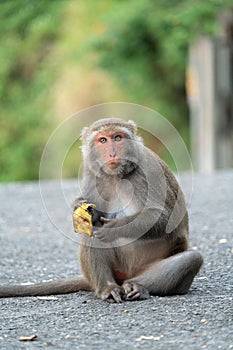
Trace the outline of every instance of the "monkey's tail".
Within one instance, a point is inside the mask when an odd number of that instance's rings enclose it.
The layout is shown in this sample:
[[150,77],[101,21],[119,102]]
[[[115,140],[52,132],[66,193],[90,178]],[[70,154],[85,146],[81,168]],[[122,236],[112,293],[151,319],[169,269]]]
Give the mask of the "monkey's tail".
[[27,296],[41,296],[61,294],[66,294],[75,292],[80,291],[91,291],[92,289],[88,281],[82,276],[71,277],[62,279],[55,281],[51,281],[45,282],[29,285],[16,285],[0,286],[0,298],[8,297]]

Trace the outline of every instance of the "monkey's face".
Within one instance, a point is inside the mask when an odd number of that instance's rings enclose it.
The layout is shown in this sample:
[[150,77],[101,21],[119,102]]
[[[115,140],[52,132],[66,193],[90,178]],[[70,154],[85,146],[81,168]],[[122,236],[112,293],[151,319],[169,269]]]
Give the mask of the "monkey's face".
[[132,141],[129,137],[124,131],[120,130],[115,130],[112,132],[101,132],[95,135],[94,142],[95,154],[100,168],[106,173],[110,175],[116,175],[129,173],[136,164],[133,164],[132,153],[134,153],[132,145]]

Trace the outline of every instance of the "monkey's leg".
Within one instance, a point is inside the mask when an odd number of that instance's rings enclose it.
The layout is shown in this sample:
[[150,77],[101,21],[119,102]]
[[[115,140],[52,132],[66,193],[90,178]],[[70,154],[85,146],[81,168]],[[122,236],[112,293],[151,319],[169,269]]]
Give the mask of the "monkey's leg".
[[81,249],[80,260],[81,266],[85,276],[91,283],[92,287],[95,291],[96,296],[102,299],[103,301],[120,303],[122,300],[123,288],[117,284],[113,275],[112,266],[114,259],[115,254],[114,249],[96,248],[87,249],[83,248]]
[[[198,251],[193,251],[189,250],[169,257],[153,264],[144,272],[136,277],[135,277],[124,282],[123,286],[127,294],[127,290],[124,286],[135,283],[144,287],[150,294],[155,295],[162,295],[160,296],[179,294],[184,294],[187,292],[191,285],[195,276],[198,272],[203,262],[203,259],[201,255]],[[131,292],[126,295],[127,300],[135,300],[135,293],[131,293],[136,289],[133,287]]]

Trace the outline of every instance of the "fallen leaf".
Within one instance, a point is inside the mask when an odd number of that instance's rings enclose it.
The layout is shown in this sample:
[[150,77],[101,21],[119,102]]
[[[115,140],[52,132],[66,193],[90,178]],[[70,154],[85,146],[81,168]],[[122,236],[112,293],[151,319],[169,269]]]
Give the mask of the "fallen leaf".
[[27,233],[33,230],[31,229],[33,228],[26,226],[20,226],[19,229],[20,231],[27,232]]
[[125,309],[124,312],[127,313],[130,311],[127,309]]
[[78,335],[67,335],[66,334],[65,339],[73,339],[82,338]]
[[139,342],[143,340],[156,340],[156,341],[160,340],[160,336],[154,337],[156,336],[140,336],[140,337],[135,339],[135,341]]
[[205,280],[209,279],[205,276],[200,276],[202,277],[195,277],[194,280]]
[[37,299],[41,300],[50,301],[54,301],[59,300],[58,297],[50,296],[40,296],[42,297],[37,297]]
[[220,239],[219,242],[219,244],[223,244],[227,243],[227,239]]
[[24,337],[26,336],[20,336],[19,339],[21,341],[32,341],[36,339],[37,337],[37,335],[35,334],[31,336],[26,337],[28,336]]
[[203,323],[207,323],[209,322],[205,319],[201,319],[200,322]]

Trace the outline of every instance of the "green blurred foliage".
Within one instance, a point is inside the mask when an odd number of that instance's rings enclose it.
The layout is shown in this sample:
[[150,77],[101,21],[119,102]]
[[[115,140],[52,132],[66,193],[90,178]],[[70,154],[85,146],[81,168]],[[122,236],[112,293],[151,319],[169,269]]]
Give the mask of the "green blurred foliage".
[[[212,34],[216,33],[217,15],[231,4],[231,0],[194,1],[190,0],[141,0],[137,1],[129,0],[122,1],[116,0],[87,1],[61,0],[0,0],[0,44],[1,48],[0,65],[0,181],[37,179],[40,159],[43,148],[54,126],[57,122],[51,97],[51,93],[56,87],[58,77],[70,66],[86,67],[90,70],[98,68],[114,77],[117,87],[126,101],[140,104],[153,108],[168,118],[180,132],[187,144],[189,139],[188,112],[185,91],[185,70],[188,46],[199,34]],[[74,176],[73,158],[68,157],[66,176]],[[107,102],[97,98],[96,103]],[[94,26],[87,26],[92,21]]]
[[123,2],[112,1],[113,7],[102,19],[105,26],[104,32],[93,38],[90,49],[96,48],[99,53],[99,62],[102,67],[114,73],[126,96],[133,102],[150,106],[168,118],[176,127],[188,144],[188,114],[185,90],[185,74],[189,44],[202,34],[212,35],[216,33],[217,25],[217,15],[232,2],[229,0],[196,1],[188,0],[148,0],[138,1],[128,0]]
[[47,95],[53,76],[52,60],[53,54],[53,46],[59,35],[59,14],[56,1],[36,0],[27,0],[7,1],[0,0],[0,45],[1,49],[0,60],[0,174],[0,180],[4,181],[34,179],[38,178],[38,170],[42,151],[51,129],[51,120],[45,117],[49,110]]

